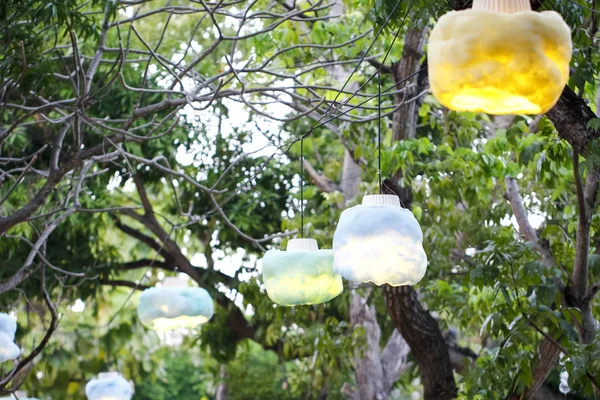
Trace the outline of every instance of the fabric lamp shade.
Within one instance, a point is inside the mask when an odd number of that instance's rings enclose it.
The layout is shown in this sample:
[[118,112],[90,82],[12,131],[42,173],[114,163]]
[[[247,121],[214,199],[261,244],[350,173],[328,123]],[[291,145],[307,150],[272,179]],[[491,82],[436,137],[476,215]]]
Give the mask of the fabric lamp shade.
[[569,78],[569,65],[572,53],[572,43],[570,29],[559,13],[552,11],[537,12],[531,11],[530,0],[474,0],[472,9],[450,12],[442,16],[431,33],[428,46],[428,62],[429,76],[432,92],[441,104],[452,110],[482,112],[490,114],[542,114],[551,109],[557,102]]
[[117,372],[108,372],[99,374],[98,378],[90,381],[88,383],[85,390],[86,396],[88,400],[131,400],[134,392],[133,385]]
[[0,313],[0,362],[17,359],[20,355],[21,350],[14,342],[15,335],[17,328],[17,324],[8,314]]
[[341,276],[333,272],[333,252],[329,250],[319,250],[316,239],[290,239],[286,251],[272,250],[267,251],[262,261],[263,280],[265,284],[268,296],[276,303],[285,306],[318,304],[326,302],[338,296],[343,290],[343,285]]
[[368,195],[363,198],[362,204],[348,209],[342,212],[333,240],[334,260],[334,270],[349,281],[364,282],[372,282],[378,285],[389,284],[393,286],[414,285],[422,279],[426,271],[427,257],[422,245],[423,235],[419,224],[411,212],[401,207],[398,197],[393,195]]
[[194,328],[210,320],[215,312],[212,298],[206,290],[196,287],[188,287],[185,281],[177,278],[166,278],[163,287],[156,287],[145,290],[140,296],[138,304],[138,315],[142,323],[146,326],[159,332],[163,332],[181,328]]

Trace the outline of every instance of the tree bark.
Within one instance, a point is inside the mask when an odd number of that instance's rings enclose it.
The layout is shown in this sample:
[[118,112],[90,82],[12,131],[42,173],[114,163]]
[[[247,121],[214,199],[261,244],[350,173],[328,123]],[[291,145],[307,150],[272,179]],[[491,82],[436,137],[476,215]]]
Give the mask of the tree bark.
[[227,376],[226,367],[225,365],[221,365],[219,374],[220,378],[219,384],[217,388],[216,395],[216,400],[228,400],[229,396],[228,395],[228,389],[226,381]]
[[399,377],[408,367],[407,357],[410,350],[408,344],[396,329],[383,349],[380,348],[381,332],[377,319],[377,313],[374,306],[369,306],[364,298],[353,291],[351,299],[350,313],[352,326],[362,326],[366,333],[366,347],[364,353],[356,354],[355,361],[357,388],[350,396],[353,400],[384,400],[388,398],[391,392],[393,385]]
[[356,377],[357,389],[353,397],[356,400],[374,400],[387,399],[389,393],[386,389],[384,382],[384,374],[380,356],[380,347],[381,331],[376,318],[376,311],[374,307],[367,304],[365,299],[354,292],[352,295],[350,313],[352,326],[362,326],[365,330],[365,334],[366,344],[364,352],[357,354],[355,358],[355,373]]
[[[403,53],[401,59],[392,65],[392,74],[394,81],[397,85],[394,89],[399,90],[405,89],[403,93],[396,93],[394,96],[394,105],[402,104],[405,100],[411,99],[419,93],[420,89],[418,82],[419,76],[414,74],[420,69],[420,61],[423,54],[424,46],[426,39],[426,29],[414,27],[409,29],[405,35]],[[411,102],[401,107],[393,114],[392,135],[393,141],[396,141],[415,138],[416,132],[419,102]],[[408,76],[412,76],[412,78],[404,81]]]
[[341,188],[346,203],[347,203],[357,196],[359,191],[359,185],[361,181],[361,175],[362,171],[360,166],[354,159],[351,153],[347,150],[345,150],[341,183]]
[[558,132],[559,136],[569,142],[578,153],[584,156],[587,154],[590,143],[594,140],[600,137],[599,133],[587,127],[588,122],[597,117],[588,105],[585,100],[580,97],[571,89],[567,86],[564,90],[557,104],[545,115],[552,121]]
[[454,399],[457,395],[457,388],[455,383],[447,345],[439,329],[438,324],[428,311],[424,310],[417,299],[417,294],[411,286],[393,287],[385,284],[384,289],[387,309],[401,334],[410,346],[419,367],[423,384],[425,400],[445,400]]

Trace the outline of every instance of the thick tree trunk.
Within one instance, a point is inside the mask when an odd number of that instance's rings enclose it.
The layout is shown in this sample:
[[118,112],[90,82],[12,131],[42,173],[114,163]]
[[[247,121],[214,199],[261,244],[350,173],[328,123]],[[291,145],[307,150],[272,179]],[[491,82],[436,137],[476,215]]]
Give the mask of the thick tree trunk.
[[220,380],[216,393],[216,400],[228,400],[229,396],[228,395],[228,390],[226,382],[227,374],[225,369],[225,365],[220,366]]
[[566,86],[556,106],[549,111],[546,115],[553,123],[557,130],[560,137],[569,142],[578,153],[585,156],[592,141],[600,137],[599,133],[587,127],[588,121],[597,118],[584,99],[580,97],[569,87]]
[[381,361],[380,347],[381,331],[376,318],[376,311],[374,306],[369,306],[364,298],[353,292],[352,295],[350,313],[352,325],[356,327],[361,326],[365,329],[365,335],[366,345],[364,351],[359,354],[355,357],[356,380],[357,388],[353,398],[356,400],[383,400],[387,399],[389,392],[385,386],[383,367]]
[[[416,28],[409,28],[405,36],[403,52],[401,59],[392,65],[392,72],[393,80],[397,85],[395,89],[400,90],[404,89],[404,93],[398,93],[394,95],[394,104],[399,105],[406,101],[414,98],[423,88],[418,85],[419,76],[414,74],[420,69],[420,61],[423,54],[424,46],[426,39],[426,29]],[[413,101],[399,108],[393,115],[392,134],[393,141],[415,138],[418,115],[419,102]]]
[[353,158],[349,151],[345,150],[341,183],[340,187],[344,196],[345,203],[347,203],[357,196],[359,191],[359,185],[361,181],[361,175],[362,171],[360,166]]
[[352,295],[350,313],[352,326],[362,326],[365,330],[366,347],[363,352],[355,356],[355,373],[357,386],[356,390],[348,395],[354,400],[384,400],[388,398],[394,384],[399,377],[408,367],[407,357],[410,350],[409,346],[396,329],[382,350],[380,346],[381,338],[381,331],[377,319],[377,313],[374,306],[369,306],[364,298],[353,291]]
[[446,343],[435,320],[419,303],[416,292],[411,286],[394,287],[387,285],[384,288],[387,309],[401,334],[410,346],[419,367],[424,389],[424,399],[429,400],[445,400],[454,399],[457,395],[457,388],[454,380],[453,371]]

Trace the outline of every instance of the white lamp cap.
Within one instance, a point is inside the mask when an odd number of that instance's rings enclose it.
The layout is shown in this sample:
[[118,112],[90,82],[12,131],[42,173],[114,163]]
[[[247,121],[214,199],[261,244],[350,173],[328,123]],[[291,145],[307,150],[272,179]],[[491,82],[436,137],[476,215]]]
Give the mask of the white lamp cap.
[[511,14],[514,13],[526,11],[531,11],[531,5],[530,0],[473,0],[472,9],[477,10],[493,11]]
[[171,287],[175,288],[188,287],[187,282],[183,280],[176,277],[167,277],[163,280],[162,287]]
[[302,252],[313,252],[318,250],[318,244],[316,240],[311,238],[305,238],[307,239],[301,238],[303,239],[292,239],[288,241],[287,246],[287,251]]
[[99,373],[98,375],[98,379],[101,380],[107,379],[111,379],[119,377],[119,373],[118,372],[110,371],[112,372],[107,372]]
[[362,201],[362,205],[371,206],[380,206],[387,205],[391,206],[400,207],[400,201],[398,196],[394,195],[385,195],[379,194],[381,195],[365,195]]

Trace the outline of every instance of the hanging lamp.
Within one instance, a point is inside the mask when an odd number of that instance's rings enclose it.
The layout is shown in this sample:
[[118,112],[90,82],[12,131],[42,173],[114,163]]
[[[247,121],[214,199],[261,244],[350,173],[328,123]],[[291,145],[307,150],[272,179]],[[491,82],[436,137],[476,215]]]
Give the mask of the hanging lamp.
[[106,373],[100,373],[97,379],[93,379],[87,383],[85,390],[86,396],[88,400],[131,400],[134,393],[133,384],[128,381],[117,372],[108,372]]
[[165,278],[162,287],[147,288],[140,296],[138,304],[138,315],[142,323],[146,326],[159,332],[163,332],[181,328],[194,328],[210,320],[214,313],[213,299],[205,289],[197,287],[189,287],[185,281],[175,277]]
[[333,272],[333,250],[319,250],[317,240],[309,238],[304,238],[304,199],[303,195],[304,187],[304,148],[303,144],[304,136],[300,138],[300,194],[301,238],[288,240],[287,251],[270,250],[265,253],[262,261],[263,281],[266,287],[267,293],[273,302],[284,306],[305,305],[324,303],[338,296],[344,290],[341,276]]
[[424,277],[427,266],[427,257],[422,245],[423,235],[419,223],[410,211],[401,207],[399,196],[383,194],[381,159],[382,148],[381,105],[381,68],[378,72],[378,173],[379,195],[367,195],[363,197],[362,204],[345,210],[341,214],[333,239],[334,271],[350,281],[365,282],[372,282],[378,285],[387,284],[393,286],[414,285]]
[[272,250],[267,251],[262,261],[263,279],[268,295],[275,303],[285,306],[317,304],[329,301],[339,295],[344,290],[341,276],[333,272],[333,250],[319,250],[316,239],[289,239],[286,251]]
[[334,270],[347,280],[361,282],[372,282],[378,285],[387,284],[394,286],[413,285],[420,281],[426,273],[427,257],[422,245],[423,235],[419,224],[411,212],[401,207],[397,195],[364,195],[362,204],[342,211],[333,240],[334,262]]
[[4,362],[8,360],[16,360],[20,355],[21,350],[14,342],[15,334],[17,329],[17,325],[13,318],[11,318],[8,314],[0,313],[0,362]]
[[551,109],[557,102],[569,78],[569,67],[572,51],[572,43],[570,29],[559,14],[553,11],[533,12],[529,0],[474,0],[472,9],[449,12],[440,18],[431,33],[428,48],[428,60],[429,78],[433,94],[441,104],[452,110],[482,112],[490,114],[542,114]]

